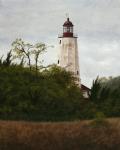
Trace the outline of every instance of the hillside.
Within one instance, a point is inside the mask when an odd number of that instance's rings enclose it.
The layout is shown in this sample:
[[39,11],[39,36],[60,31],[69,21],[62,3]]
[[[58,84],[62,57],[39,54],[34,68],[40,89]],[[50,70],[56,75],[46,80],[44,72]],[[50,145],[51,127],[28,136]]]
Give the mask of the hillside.
[[0,121],[0,149],[3,150],[29,150],[61,150],[114,150],[112,149],[119,150],[120,148],[120,118],[116,119],[108,119],[109,125],[110,126],[104,127],[106,126],[96,127],[92,127],[90,124],[91,121],[66,122],[52,123],[49,122],[47,123],[23,122],[22,121],[18,122],[13,121]]

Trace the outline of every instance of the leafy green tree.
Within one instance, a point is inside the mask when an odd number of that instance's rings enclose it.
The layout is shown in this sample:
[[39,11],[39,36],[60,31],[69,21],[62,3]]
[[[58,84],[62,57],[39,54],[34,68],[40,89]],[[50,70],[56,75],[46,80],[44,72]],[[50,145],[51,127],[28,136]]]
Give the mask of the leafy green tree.
[[98,111],[102,112],[107,116],[118,116],[116,117],[120,116],[120,99],[119,101],[120,97],[120,77],[114,77],[116,78],[109,77],[107,80],[107,78],[98,79],[97,77],[97,79],[94,83],[92,87],[91,93],[91,97],[90,97],[92,101],[96,104],[97,108]]
[[12,50],[10,50],[7,54],[7,56],[5,60],[3,61],[3,65],[8,66],[10,66],[12,61]]
[[1,66],[0,67],[0,118],[3,119],[12,119],[16,120],[20,119],[47,121],[73,120],[75,119],[82,118],[81,112],[82,110],[82,104],[83,98],[79,87],[77,87],[74,81],[74,77],[72,77],[71,73],[67,72],[63,69],[54,65],[45,69],[41,70],[41,72],[38,72],[37,81],[36,83],[36,74],[32,69],[30,72],[29,68],[23,67],[18,66],[20,65],[10,65],[9,67]]
[[31,51],[33,55],[34,53],[35,64],[36,76],[39,69],[38,66],[39,61],[40,63],[43,63],[40,61],[39,60],[39,56],[43,53],[44,53],[47,48],[45,44],[43,43],[38,43],[33,46],[33,50]]
[[23,61],[26,57],[27,59],[27,63],[29,67],[30,71],[31,71],[33,65],[32,62],[32,55],[34,55],[35,65],[35,69],[37,74],[38,68],[38,62],[42,63],[39,61],[39,57],[47,48],[47,46],[43,43],[38,43],[34,44],[34,45],[29,43],[25,43],[22,39],[16,39],[12,44],[12,50],[14,51],[15,55],[14,57],[16,58],[20,58],[21,62],[22,63],[19,63],[23,65]]
[[99,77],[98,77],[94,80],[93,81],[93,85],[92,83],[91,91],[90,100],[94,102],[95,103],[97,103],[99,99],[99,92],[101,88],[101,83],[100,85]]
[[23,43],[25,42],[21,39],[16,39],[12,44],[12,50],[16,53],[16,57],[22,58],[23,57],[27,57],[28,61],[28,64],[31,72],[31,61],[30,57],[31,53],[30,49],[34,46],[28,43]]

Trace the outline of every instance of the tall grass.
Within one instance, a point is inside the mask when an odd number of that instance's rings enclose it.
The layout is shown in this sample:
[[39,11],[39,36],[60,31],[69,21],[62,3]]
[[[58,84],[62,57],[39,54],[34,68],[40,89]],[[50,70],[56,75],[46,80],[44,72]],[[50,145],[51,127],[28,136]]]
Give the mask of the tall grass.
[[98,128],[96,127],[94,128],[90,126],[91,121],[66,122],[60,123],[42,123],[24,122],[4,121],[0,121],[0,150],[114,150],[120,150],[120,119],[111,119],[107,121],[109,122],[109,126],[104,126]]

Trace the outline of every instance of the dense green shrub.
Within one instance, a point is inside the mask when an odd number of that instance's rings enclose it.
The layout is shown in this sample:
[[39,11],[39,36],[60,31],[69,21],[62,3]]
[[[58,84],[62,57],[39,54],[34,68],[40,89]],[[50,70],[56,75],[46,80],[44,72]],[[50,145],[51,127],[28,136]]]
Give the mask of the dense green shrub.
[[97,109],[97,111],[101,111],[102,112],[108,117],[119,117],[120,115],[120,76],[113,78],[104,78],[104,80],[102,79],[97,78],[93,83],[93,85],[91,91],[91,95],[90,100],[96,105]]
[[53,66],[38,73],[37,77],[35,71],[31,71],[27,68],[24,68],[17,65],[12,65],[8,67],[0,65],[0,117],[3,119],[17,119],[40,120],[72,120],[80,118],[84,118],[82,113],[83,111],[83,98],[80,89],[75,83],[75,78],[68,72],[56,66]]
[[[0,59],[0,119],[34,120],[45,121],[60,121],[67,120],[88,119],[95,118],[95,114],[99,113],[99,112],[103,113],[107,117],[120,117],[120,77],[105,79],[107,78],[101,79],[97,78],[93,83],[91,90],[90,100],[85,100],[82,95],[81,90],[75,83],[76,78],[69,72],[67,72],[63,69],[54,65],[47,67],[43,67],[40,62],[39,57],[48,47],[43,43],[38,43],[33,45],[26,43],[20,39],[15,40],[12,45],[12,50],[8,53],[6,59]],[[19,59],[19,64],[15,64],[14,60],[15,58]]]

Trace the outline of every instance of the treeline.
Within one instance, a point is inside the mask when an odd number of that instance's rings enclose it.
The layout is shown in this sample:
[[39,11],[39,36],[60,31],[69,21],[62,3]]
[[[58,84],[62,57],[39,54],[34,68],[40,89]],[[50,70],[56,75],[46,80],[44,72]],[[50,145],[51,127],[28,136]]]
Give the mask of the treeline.
[[103,112],[106,116],[111,117],[119,117],[120,115],[120,76],[116,77],[112,78],[113,77],[105,78],[106,77],[102,78],[98,78],[97,76],[96,80],[93,83],[92,89],[91,90],[91,94],[90,98],[91,100],[96,106],[97,111]]
[[31,71],[27,68],[24,68],[20,66],[14,65],[7,67],[1,65],[0,68],[0,118],[3,119],[8,119],[41,120],[71,120],[75,118],[79,118],[81,114],[80,112],[82,107],[81,102],[82,104],[83,98],[79,88],[74,84],[74,80],[72,76],[67,72],[58,67],[54,66],[50,67],[50,68],[38,73],[37,77],[35,72]]
[[86,101],[83,97],[80,89],[75,83],[76,78],[73,77],[72,73],[68,72],[61,68],[55,65],[50,65],[46,67],[42,66],[42,62],[39,57],[48,47],[43,43],[39,43],[32,45],[28,43],[24,43],[21,39],[18,39],[12,43],[12,48],[8,54],[6,58],[1,57],[0,62],[0,119],[15,120],[27,120],[50,121],[63,121],[68,120],[89,119],[93,118],[97,116],[103,116],[110,117],[114,116],[116,117],[120,116],[120,77],[116,78],[105,79],[101,79],[97,78],[93,83],[91,91],[90,99]]
[[[64,120],[72,120],[80,118],[82,108],[83,98],[80,89],[76,85],[74,81],[76,80],[69,71],[68,73],[63,69],[55,65],[51,65],[44,68],[39,60],[39,55],[45,50],[47,46],[45,44],[41,43],[33,45],[29,44],[25,44],[21,39],[17,39],[17,40],[13,42],[11,51],[8,53],[6,58],[1,57],[0,64],[0,119],[27,120],[51,121]],[[30,57],[35,56],[32,58]]]

